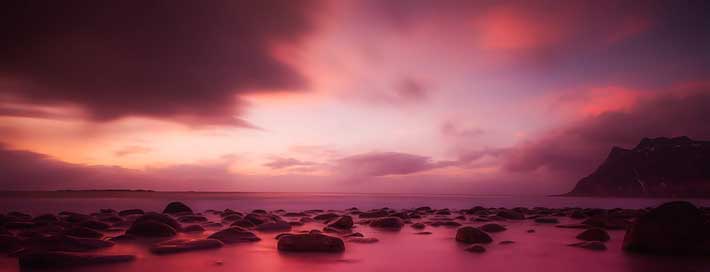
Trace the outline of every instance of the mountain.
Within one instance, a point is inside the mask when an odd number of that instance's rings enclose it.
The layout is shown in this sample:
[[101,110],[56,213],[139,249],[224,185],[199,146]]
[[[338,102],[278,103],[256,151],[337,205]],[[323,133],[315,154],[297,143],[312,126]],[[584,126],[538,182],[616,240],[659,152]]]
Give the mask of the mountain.
[[574,189],[564,196],[604,196],[627,197],[710,197],[710,141],[695,141],[687,137],[662,138],[645,138],[632,150],[617,147],[613,147],[607,158],[597,170],[577,183]]

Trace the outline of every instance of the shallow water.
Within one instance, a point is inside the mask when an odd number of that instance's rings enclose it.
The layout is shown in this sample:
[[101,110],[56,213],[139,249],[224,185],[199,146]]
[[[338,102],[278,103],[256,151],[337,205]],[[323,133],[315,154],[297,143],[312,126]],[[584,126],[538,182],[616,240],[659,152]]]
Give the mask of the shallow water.
[[[577,241],[574,237],[582,230],[556,228],[552,225],[542,225],[527,220],[502,222],[509,228],[504,232],[491,234],[495,242],[486,246],[487,252],[480,254],[466,252],[463,245],[454,240],[456,228],[426,226],[426,231],[432,231],[433,235],[414,235],[415,230],[408,226],[397,232],[383,231],[360,225],[354,230],[381,240],[373,244],[359,244],[346,242],[346,251],[339,254],[287,254],[276,251],[275,233],[256,232],[263,239],[259,242],[224,246],[220,249],[183,253],[165,256],[157,256],[150,253],[145,245],[130,243],[121,243],[100,253],[127,253],[137,255],[137,260],[130,263],[87,267],[61,271],[172,271],[176,272],[213,271],[462,271],[634,271],[643,272],[666,271],[710,271],[710,259],[644,256],[625,253],[619,248],[625,231],[609,231],[612,238],[607,244],[608,250],[599,252],[566,246]],[[246,211],[257,208],[297,211],[316,208],[325,209],[342,209],[355,206],[364,209],[386,207],[395,208],[411,208],[427,205],[437,208],[468,208],[478,205],[490,207],[542,206],[549,207],[564,207],[569,206],[609,208],[616,207],[635,208],[653,206],[668,200],[656,199],[620,199],[490,196],[358,195],[328,194],[229,194],[143,193],[138,195],[125,194],[97,195],[92,196],[36,195],[29,197],[3,197],[0,202],[3,211],[18,210],[33,213],[66,211],[93,212],[100,208],[110,207],[115,209],[138,208],[161,211],[168,201],[181,200],[197,211],[229,208]],[[0,261],[0,271],[18,271],[17,259],[2,257]],[[310,223],[293,230],[321,229],[323,224]],[[561,218],[562,223],[573,223],[579,220]],[[502,240],[513,240],[515,244],[499,245]],[[206,237],[210,232],[197,235],[183,235],[187,237]],[[705,200],[693,200],[697,205],[707,205]],[[478,226],[484,223],[465,222],[470,225]],[[527,233],[527,229],[535,229],[536,233]]]

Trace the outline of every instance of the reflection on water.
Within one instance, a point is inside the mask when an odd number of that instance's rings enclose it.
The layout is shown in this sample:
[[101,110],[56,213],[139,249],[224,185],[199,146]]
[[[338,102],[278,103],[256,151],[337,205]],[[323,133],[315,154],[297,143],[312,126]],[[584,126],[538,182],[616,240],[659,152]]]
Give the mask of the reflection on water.
[[[379,231],[365,226],[359,226],[354,230],[381,240],[373,244],[346,243],[346,251],[339,254],[309,254],[281,253],[276,250],[275,233],[256,233],[263,239],[259,242],[226,246],[220,249],[159,256],[151,254],[144,245],[124,242],[99,253],[128,253],[137,255],[137,260],[131,263],[79,268],[65,271],[122,271],[165,271],[184,272],[207,271],[411,271],[595,271],[628,271],[639,272],[672,271],[710,271],[710,260],[699,258],[655,257],[627,254],[620,249],[624,231],[610,231],[611,241],[607,242],[608,251],[598,252],[566,246],[576,241],[575,237],[581,230],[556,228],[550,225],[540,225],[527,220],[520,222],[503,222],[509,230],[493,234],[494,241],[482,255],[463,251],[465,246],[454,241],[455,228],[426,227],[433,235],[414,235],[415,230],[406,225],[400,232]],[[201,195],[157,195],[149,197],[135,197],[117,196],[97,198],[0,198],[0,206],[4,210],[20,210],[28,212],[71,210],[89,212],[105,207],[120,209],[139,207],[150,210],[161,210],[169,200],[182,200],[196,210],[231,208],[241,210],[259,208],[295,211],[314,208],[331,209],[342,209],[355,206],[365,209],[377,207],[408,208],[425,205],[441,208],[469,208],[476,205],[493,207],[536,206],[558,207],[567,206],[598,207],[638,207],[653,206],[665,200],[631,199],[553,198],[540,197],[518,198],[513,197],[411,196],[321,195],[274,194],[258,195],[222,195],[212,198]],[[0,271],[18,271],[16,259],[2,257],[0,261]],[[317,223],[309,223],[294,230],[320,229],[324,225]],[[197,235],[181,235],[185,237],[206,237],[210,232]],[[505,245],[496,244],[504,240],[512,240],[516,243]],[[561,223],[574,223],[573,219],[563,218]],[[535,233],[528,233],[527,229],[536,229]],[[475,226],[483,223],[467,222]]]

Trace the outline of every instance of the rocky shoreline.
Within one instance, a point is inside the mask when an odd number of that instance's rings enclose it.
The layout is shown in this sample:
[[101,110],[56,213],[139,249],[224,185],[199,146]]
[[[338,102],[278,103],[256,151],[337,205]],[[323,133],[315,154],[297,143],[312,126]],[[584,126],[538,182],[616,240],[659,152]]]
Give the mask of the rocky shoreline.
[[[350,243],[364,244],[379,243],[378,238],[366,236],[357,230],[366,227],[379,230],[396,232],[406,228],[411,230],[413,235],[430,235],[428,228],[450,228],[456,230],[453,242],[469,245],[463,250],[477,254],[484,254],[492,243],[515,246],[517,241],[497,240],[494,234],[507,231],[506,223],[526,221],[568,229],[579,229],[579,234],[570,238],[569,246],[594,251],[603,251],[611,238],[607,231],[625,231],[623,250],[644,254],[667,255],[710,255],[710,240],[709,227],[710,209],[697,207],[688,202],[677,201],[646,209],[534,208],[490,208],[478,206],[467,209],[435,209],[428,207],[396,210],[387,208],[364,210],[353,208],[342,210],[268,211],[259,209],[246,212],[228,209],[197,212],[184,203],[172,201],[160,213],[135,209],[125,210],[101,209],[95,213],[85,214],[65,211],[57,214],[42,214],[32,215],[19,212],[0,213],[0,251],[18,260],[20,268],[56,269],[66,267],[107,264],[133,261],[136,257],[129,254],[106,254],[101,251],[120,243],[133,243],[146,246],[150,253],[157,255],[182,254],[193,251],[212,250],[234,244],[252,243],[265,239],[276,239],[276,250],[283,252],[297,252],[340,253],[346,251]],[[575,223],[561,223],[561,219],[573,219]],[[305,230],[301,228],[305,224],[318,227]],[[528,235],[536,235],[535,229],[528,229]],[[186,239],[182,234],[191,234]]]

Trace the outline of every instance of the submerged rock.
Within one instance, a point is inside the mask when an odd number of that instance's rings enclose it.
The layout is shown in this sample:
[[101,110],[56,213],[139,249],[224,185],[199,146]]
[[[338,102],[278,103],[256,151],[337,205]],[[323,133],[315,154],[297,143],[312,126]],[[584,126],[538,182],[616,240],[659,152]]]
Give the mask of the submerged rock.
[[417,232],[413,234],[420,235],[431,235],[432,233],[433,232],[424,231],[422,232]]
[[291,226],[292,227],[290,223],[285,221],[275,221],[273,222],[267,222],[256,226],[256,230],[265,231],[287,231],[291,230]]
[[646,214],[638,218],[635,222],[626,232],[623,243],[623,249],[630,251],[666,255],[700,255],[710,253],[710,227],[703,215],[702,211],[689,202],[679,201],[666,203],[652,210]]
[[77,237],[86,238],[101,238],[104,236],[102,233],[92,229],[84,227],[77,227],[65,231],[64,234]]
[[181,202],[170,202],[163,211],[163,213],[171,214],[184,213],[193,213],[192,209],[183,203]]
[[154,221],[162,223],[167,225],[171,227],[176,230],[180,230],[181,229],[181,225],[174,219],[167,215],[153,212],[149,212],[139,217],[134,221],[134,225],[141,222],[150,221]]
[[220,248],[225,244],[222,241],[214,239],[197,239],[193,240],[177,239],[156,244],[150,248],[150,251],[155,254],[170,254],[191,251],[211,249]]
[[597,251],[602,251],[607,249],[606,245],[603,243],[599,241],[588,241],[584,242],[581,242],[577,243],[569,244],[569,246],[582,248]]
[[245,230],[239,227],[232,227],[225,229],[212,234],[212,235],[208,236],[209,239],[216,239],[228,244],[231,243],[249,242],[253,242],[261,240],[261,239],[251,232]]
[[339,219],[332,223],[328,225],[328,227],[340,229],[348,230],[352,228],[353,226],[353,221],[351,216],[346,216],[339,217]]
[[182,230],[182,231],[187,233],[194,232],[204,232],[205,230],[205,228],[199,225],[189,225],[191,226],[184,227]]
[[278,240],[277,248],[281,251],[294,252],[341,252],[345,250],[344,242],[340,238],[314,233],[312,234],[299,234],[284,236]]
[[539,217],[534,219],[534,222],[542,224],[558,224],[559,222],[560,221],[556,218],[552,217]]
[[470,244],[479,243],[487,244],[492,242],[492,238],[486,233],[474,227],[466,226],[468,227],[462,227],[457,230],[456,239],[457,241]]
[[54,269],[61,268],[79,266],[93,265],[115,263],[134,261],[135,256],[131,255],[107,255],[85,254],[81,254],[61,252],[29,252],[19,256],[19,264],[21,269],[34,268],[50,268]]
[[140,209],[129,209],[127,210],[123,210],[118,213],[121,216],[137,215],[141,215],[144,214],[144,211]]
[[423,229],[427,226],[425,224],[421,223],[415,223],[411,225],[412,228],[417,229]]
[[473,246],[466,247],[464,250],[469,252],[478,253],[483,253],[486,251],[485,247],[478,245],[471,245]]
[[588,241],[599,241],[603,242],[607,241],[611,238],[610,237],[607,232],[601,229],[596,228],[590,229],[584,231],[575,237],[578,239]]
[[367,244],[371,243],[375,243],[379,241],[377,238],[371,237],[366,237],[368,238],[362,237],[355,237],[348,239],[348,242],[359,243],[363,243]]
[[372,221],[370,224],[371,227],[380,228],[386,229],[397,230],[401,229],[404,224],[403,220],[401,218],[395,217],[385,217],[383,218],[378,218]]
[[508,229],[503,226],[498,224],[493,223],[487,224],[486,224],[478,228],[486,232],[492,233],[501,232],[506,230]]
[[158,221],[150,220],[142,220],[140,221],[136,221],[126,232],[126,234],[143,237],[169,237],[174,236],[178,233],[174,228],[169,225],[163,223]]

